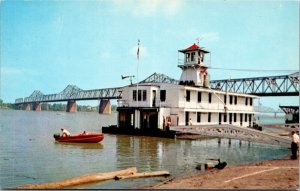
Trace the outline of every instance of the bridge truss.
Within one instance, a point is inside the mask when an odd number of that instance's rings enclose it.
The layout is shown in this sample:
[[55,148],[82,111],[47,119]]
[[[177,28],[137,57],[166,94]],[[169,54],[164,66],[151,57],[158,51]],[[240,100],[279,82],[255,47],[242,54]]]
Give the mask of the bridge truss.
[[209,83],[211,83],[211,88],[218,89],[229,92],[234,92],[247,94],[251,94],[259,96],[299,96],[299,72],[293,74],[289,75],[275,76],[266,77],[246,78],[237,79],[217,80],[213,80]]
[[[259,96],[299,96],[299,73],[294,73],[296,74],[281,76],[264,77],[250,78],[234,79],[226,80],[215,80],[211,81],[211,88],[215,89],[219,89],[224,91],[241,93],[258,95]],[[31,103],[42,102],[55,102],[73,100],[88,100],[111,99],[118,99],[122,97],[122,87],[110,88],[87,90],[83,90],[74,85],[68,85],[62,92],[55,94],[51,94],[45,95],[40,91],[36,90],[28,97],[23,98],[19,98],[15,100],[15,104]],[[179,84],[179,81],[170,77],[166,75],[157,73],[153,73],[153,74],[143,80],[139,82],[139,84],[146,83],[160,83]]]
[[78,100],[90,100],[111,99],[117,99],[121,98],[122,94],[122,88],[109,88],[101,89],[87,90],[83,90],[74,85],[68,85],[62,92],[55,94],[44,95],[42,92],[38,91],[34,91],[29,97],[16,99],[15,102],[17,104],[27,103],[46,102],[57,102],[61,101]]

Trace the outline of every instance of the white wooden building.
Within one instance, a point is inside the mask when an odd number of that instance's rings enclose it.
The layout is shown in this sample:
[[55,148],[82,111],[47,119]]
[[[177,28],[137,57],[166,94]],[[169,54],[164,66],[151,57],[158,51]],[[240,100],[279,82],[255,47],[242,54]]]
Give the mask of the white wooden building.
[[210,89],[209,84],[209,75],[207,71],[206,57],[211,53],[195,44],[186,49],[178,51],[184,55],[184,63],[177,66],[182,69],[182,72],[179,84],[161,83],[144,83],[137,85],[131,85],[123,88],[122,97],[117,108],[118,114],[118,127],[123,128],[152,129],[165,129],[169,125],[173,126],[190,125],[225,124],[231,124],[245,127],[252,126],[254,118],[254,110],[253,106],[254,100],[257,96],[245,94],[225,92],[220,90]]

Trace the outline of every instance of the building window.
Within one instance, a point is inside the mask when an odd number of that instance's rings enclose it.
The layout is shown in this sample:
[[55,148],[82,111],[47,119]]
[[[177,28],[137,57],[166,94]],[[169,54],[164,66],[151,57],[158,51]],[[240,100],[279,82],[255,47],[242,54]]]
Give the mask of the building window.
[[226,122],[227,122],[227,114],[225,112],[224,115],[223,121]]
[[160,101],[164,102],[166,99],[166,90],[160,90]]
[[230,101],[229,99],[231,105],[233,102],[233,96],[231,94],[229,97]]
[[224,103],[226,106],[227,100],[227,95],[224,95]]
[[194,61],[195,59],[195,52],[192,52],[191,55],[191,61]]
[[237,96],[233,97],[235,98],[234,103],[236,106],[237,104]]
[[229,124],[232,124],[232,113],[229,113]]
[[186,62],[189,62],[190,60],[190,54],[188,53],[186,53]]
[[251,97],[250,100],[250,106],[252,106],[253,99]]
[[141,101],[141,90],[138,90],[138,101]]
[[188,90],[186,90],[186,101],[189,102],[190,102],[190,91]]
[[246,96],[245,100],[245,104],[247,107],[248,103],[248,98]]
[[208,122],[211,122],[211,113],[209,111],[208,116]]
[[136,96],[136,90],[133,90],[133,100],[136,101],[137,100],[136,98],[137,94]]
[[201,121],[201,112],[197,112],[197,122],[200,123]]
[[234,113],[234,122],[238,121],[237,120],[237,115],[238,114]]
[[210,92],[208,95],[208,100],[210,104],[212,101],[212,94]]
[[245,122],[247,122],[247,120],[248,114],[245,114]]
[[143,101],[146,101],[147,93],[147,91],[145,90],[143,90]]
[[198,92],[198,101],[200,104],[202,97],[202,93],[200,92]]
[[243,120],[243,115],[244,114],[240,113],[240,126],[242,126]]

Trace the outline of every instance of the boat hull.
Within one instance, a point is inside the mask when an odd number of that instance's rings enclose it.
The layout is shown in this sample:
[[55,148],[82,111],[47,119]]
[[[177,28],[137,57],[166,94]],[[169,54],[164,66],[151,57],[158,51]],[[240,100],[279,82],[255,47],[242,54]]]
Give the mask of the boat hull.
[[81,134],[73,135],[65,137],[58,136],[60,137],[54,136],[54,137],[56,141],[61,142],[65,142],[82,143],[97,143],[103,140],[104,139],[104,135],[101,133],[90,133],[86,134]]

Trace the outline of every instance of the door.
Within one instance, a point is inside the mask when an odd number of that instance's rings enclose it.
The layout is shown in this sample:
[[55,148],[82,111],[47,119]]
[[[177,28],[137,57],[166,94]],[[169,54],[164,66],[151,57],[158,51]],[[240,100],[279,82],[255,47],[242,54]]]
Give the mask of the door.
[[156,107],[156,90],[153,90],[152,93],[152,107]]
[[189,112],[185,112],[185,125],[188,126],[189,124]]

